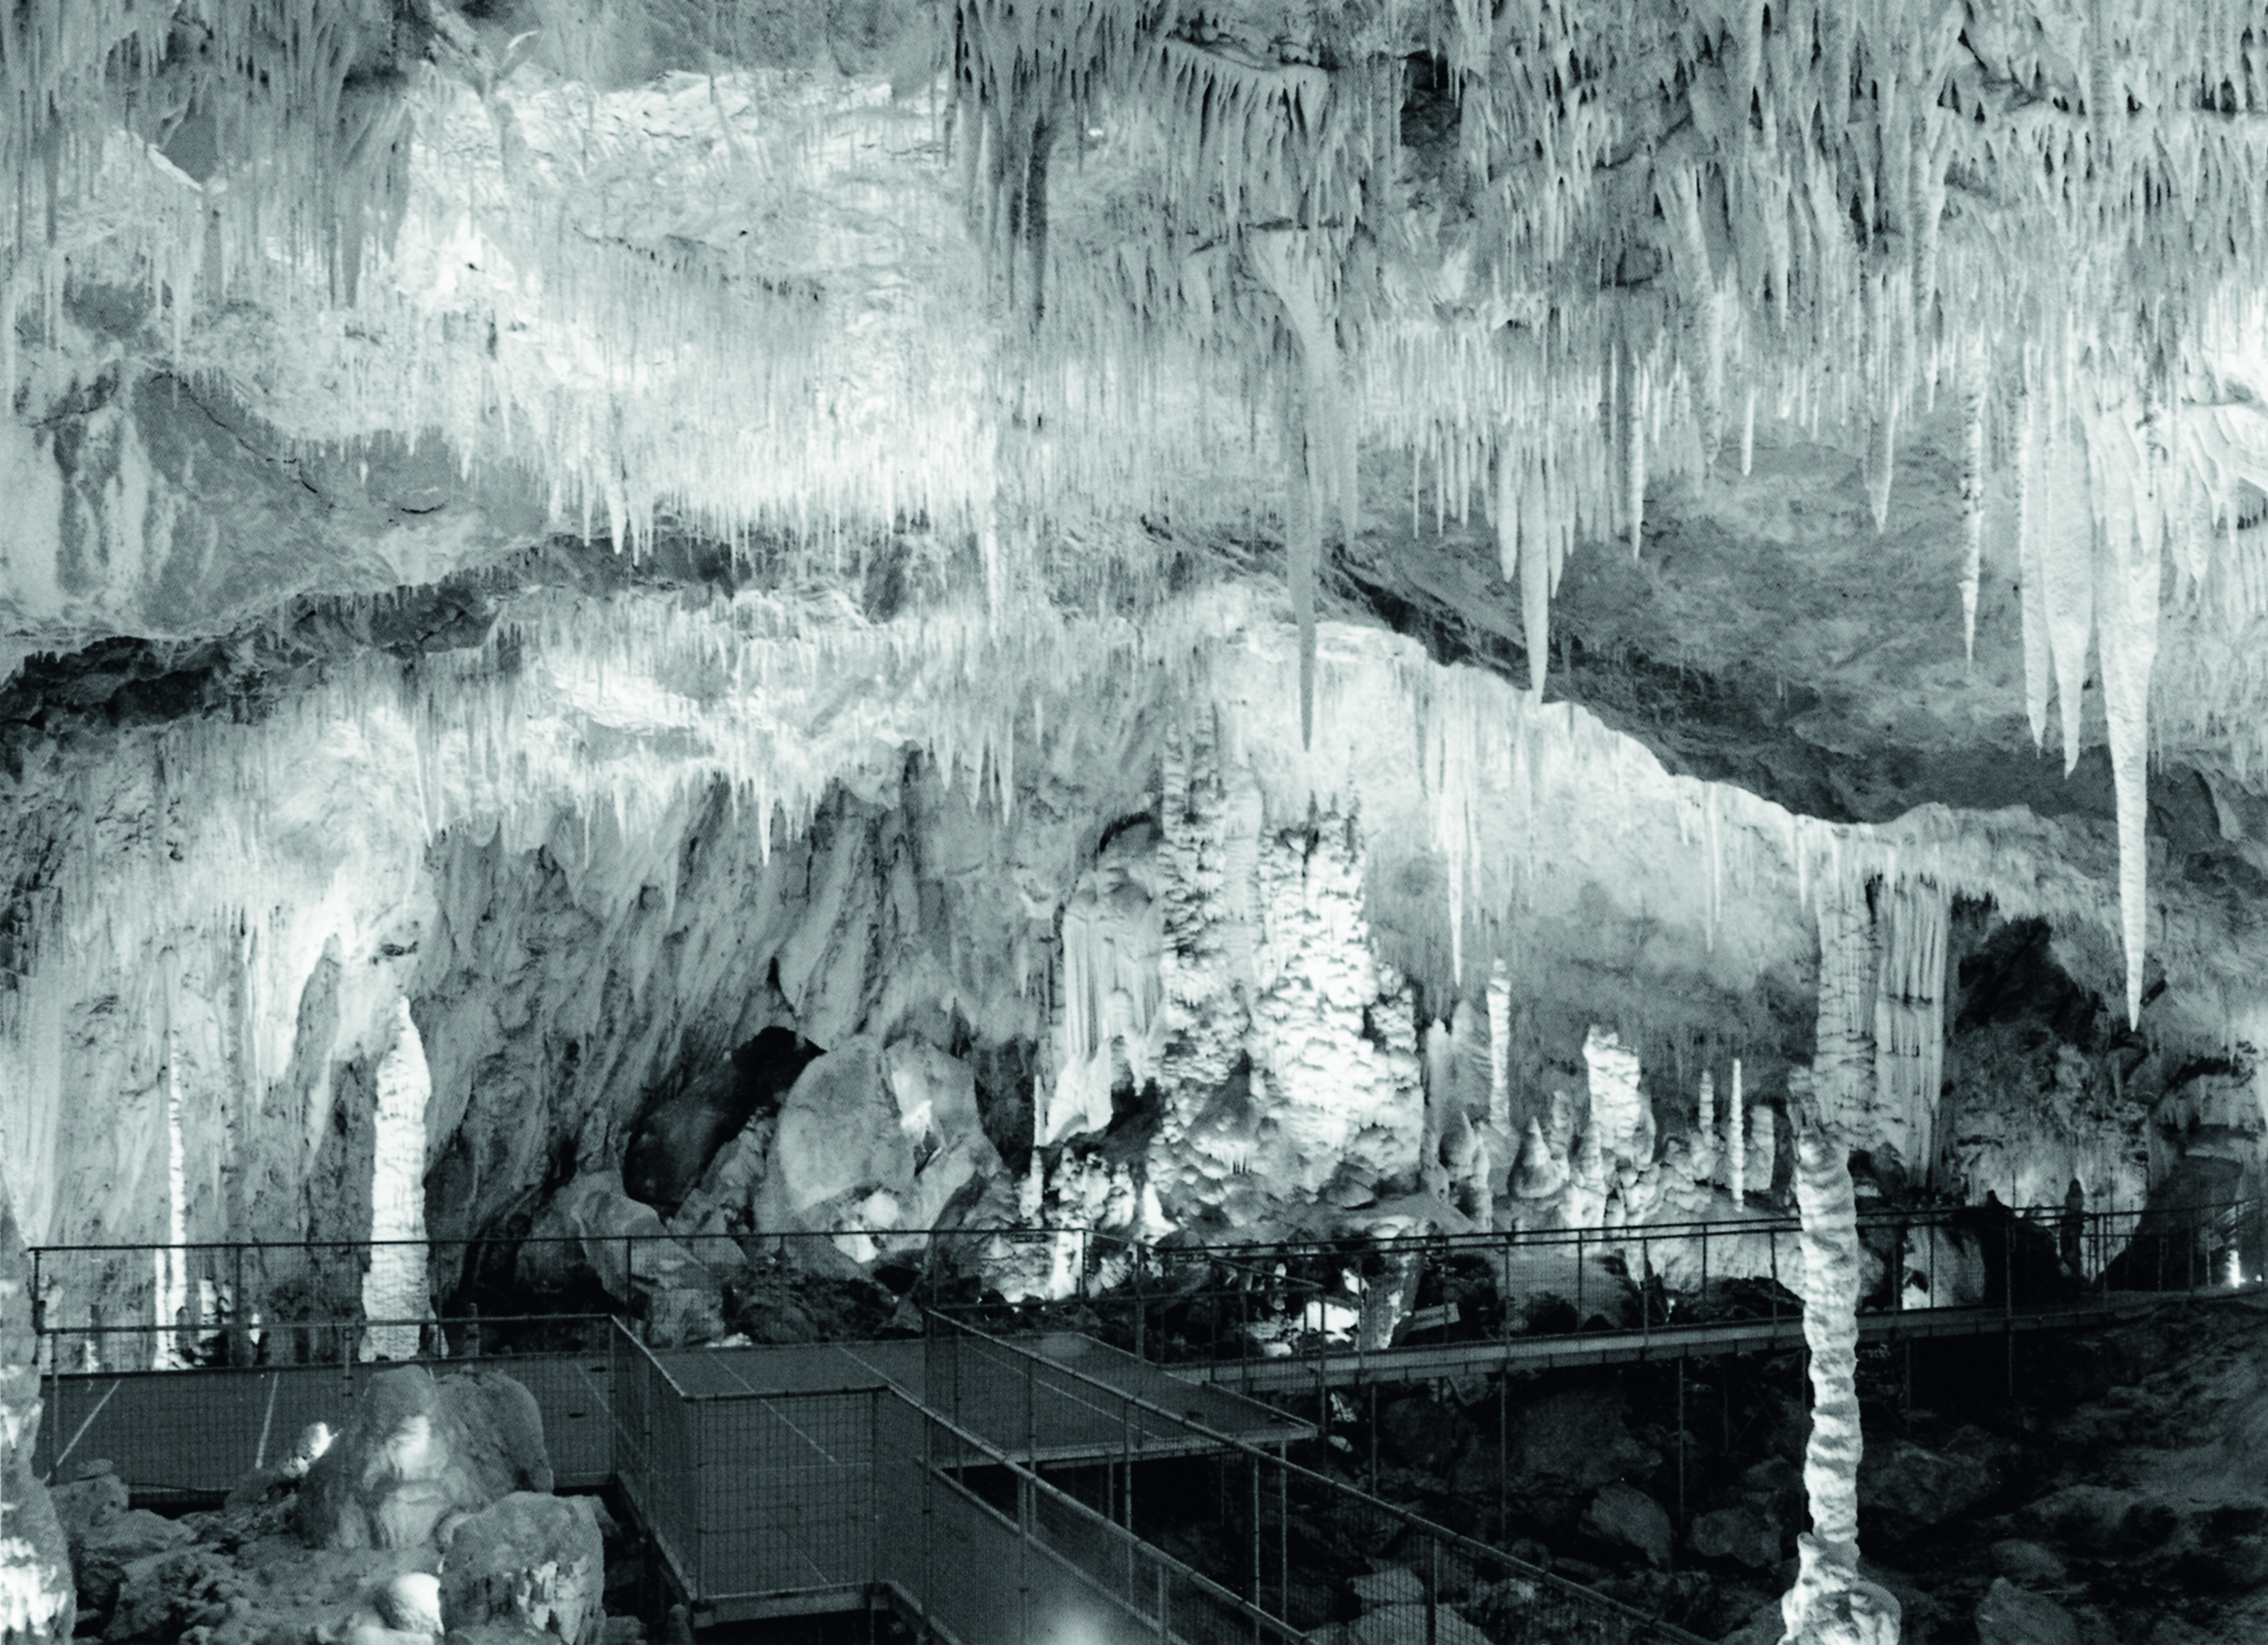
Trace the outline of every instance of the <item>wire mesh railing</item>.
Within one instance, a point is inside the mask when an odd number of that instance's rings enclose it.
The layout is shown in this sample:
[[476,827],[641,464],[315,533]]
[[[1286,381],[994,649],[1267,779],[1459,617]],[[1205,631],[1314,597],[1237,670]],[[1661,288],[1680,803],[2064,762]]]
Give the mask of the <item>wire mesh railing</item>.
[[[49,1374],[42,1385],[46,1408],[32,1463],[42,1478],[63,1474],[77,1463],[102,1457],[142,1501],[186,1502],[217,1499],[287,1457],[311,1425],[343,1428],[373,1373],[417,1363],[440,1376],[453,1371],[503,1371],[528,1387],[542,1420],[547,1454],[557,1480],[578,1487],[602,1485],[615,1472],[608,1413],[613,1400],[613,1359],[606,1316],[556,1319],[585,1346],[575,1352],[429,1355],[379,1363],[363,1362],[352,1349],[358,1331],[399,1327],[403,1322],[324,1322],[333,1352],[324,1358],[209,1368],[195,1376],[147,1369]],[[129,1353],[121,1359],[146,1365],[146,1355]]]
[[[375,1252],[417,1251],[435,1314],[399,1324],[417,1331],[416,1354],[460,1353],[460,1333],[493,1351],[534,1331],[533,1347],[549,1352],[573,1346],[542,1338],[541,1298],[603,1301],[608,1309],[655,1325],[658,1299],[706,1292],[718,1306],[714,1334],[730,1334],[741,1307],[759,1310],[788,1287],[837,1283],[852,1265],[895,1286],[865,1289],[861,1309],[846,1313],[848,1336],[873,1336],[887,1326],[890,1298],[902,1295],[918,1304],[975,1301],[1003,1286],[1070,1298],[1114,1288],[1138,1267],[1136,1244],[1115,1235],[1083,1228],[969,1228],[683,1235],[648,1231],[455,1240],[149,1243],[33,1246],[29,1253],[34,1325],[62,1369],[173,1368],[335,1359],[342,1323],[363,1315],[363,1282]],[[129,1363],[115,1352],[129,1344],[149,1354]],[[407,1345],[390,1348],[386,1357],[409,1358]]]
[[1049,1645],[1071,1639],[1094,1645],[1182,1641],[1195,1645],[1294,1645],[1305,1636],[1284,1622],[1000,1451],[976,1433],[897,1396],[877,1405],[877,1479],[881,1514],[874,1575],[946,1637],[995,1645]]
[[707,1391],[689,1387],[646,1346],[617,1326],[616,1355],[623,1368],[614,1416],[618,1479],[685,1590],[714,1608],[777,1606],[813,1597],[862,1594],[873,1580],[876,1504],[875,1405],[887,1391],[880,1383],[853,1387]]
[[[1426,1345],[1536,1342],[1622,1331],[1641,1340],[1707,1326],[1792,1327],[1800,1318],[1800,1228],[1793,1215],[1376,1239],[1312,1239],[1262,1244],[1137,1243],[1094,1230],[1005,1228],[681,1236],[638,1234],[425,1244],[435,1274],[579,1272],[597,1290],[581,1293],[666,1342],[675,1331],[653,1321],[673,1287],[705,1287],[737,1315],[711,1321],[711,1339],[761,1318],[796,1275],[841,1287],[844,1240],[897,1239],[871,1269],[899,1289],[849,1287],[861,1308],[813,1311],[814,1331],[847,1340],[904,1327],[895,1302],[953,1313],[990,1331],[1079,1329],[1159,1363],[1315,1360]],[[51,1371],[328,1363],[378,1346],[353,1285],[381,1242],[279,1245],[249,1242],[187,1246],[48,1246],[30,1253],[42,1367]],[[1867,1269],[1861,1325],[1903,1315],[2083,1310],[2120,1295],[2225,1291],[2268,1273],[2268,1214],[2260,1200],[2121,1210],[1951,1206],[1867,1211],[1859,1220]],[[492,1292],[489,1314],[402,1322],[382,1349],[393,1358],[576,1349],[550,1317],[520,1312],[541,1287]],[[170,1263],[171,1293],[188,1299],[166,1328],[156,1324],[151,1278]]]
[[[1374,1645],[1436,1645],[1440,1639],[1484,1639],[1494,1645],[1593,1641],[1602,1645],[1691,1645],[1696,1637],[1666,1618],[1650,1615],[1291,1461],[1286,1449],[1271,1450],[1014,1343],[994,1339],[942,1316],[932,1322],[938,1364],[961,1366],[973,1384],[1012,1390],[1034,1437],[1100,1417],[1120,1428],[1119,1452],[1087,1456],[1036,1494],[992,1502],[1049,1551],[1094,1575],[1096,1590],[1131,1603],[1147,1578],[1105,1566],[1130,1558],[1122,1543],[1097,1530],[1103,1523],[1203,1581],[1229,1609],[1222,1638],[1342,1638]],[[929,1461],[959,1468],[1003,1459],[1000,1450],[952,1420],[950,1405],[934,1413],[959,1441],[931,1434]]]
[[[1143,1251],[1139,1268],[1116,1290],[1079,1299],[1076,1315],[1105,1339],[1164,1364],[1344,1358],[1405,1347],[1528,1342],[1621,1334],[1639,1343],[1696,1330],[1793,1330],[1800,1324],[1800,1226],[1793,1215],[1664,1223],[1616,1229],[1554,1228],[1378,1239],[1318,1239],[1264,1244],[1172,1245]],[[2017,1317],[2107,1309],[2120,1297],[2217,1293],[2258,1285],[2268,1268],[2268,1203],[2247,1200],[2193,1206],[2083,1212],[2066,1207],[1959,1206],[1864,1213],[1859,1221],[1865,1270],[1859,1313],[1869,1330],[1915,1315],[1986,1331]],[[1059,1328],[1073,1316],[1060,1303],[993,1304],[945,1310],[981,1328],[1004,1333]]]

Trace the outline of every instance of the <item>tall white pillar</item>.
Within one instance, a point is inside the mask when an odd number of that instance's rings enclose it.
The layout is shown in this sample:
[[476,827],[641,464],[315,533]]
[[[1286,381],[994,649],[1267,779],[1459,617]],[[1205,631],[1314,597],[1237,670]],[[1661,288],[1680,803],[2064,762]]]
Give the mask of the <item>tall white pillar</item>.
[[[416,1322],[430,1315],[423,1182],[426,1152],[425,1110],[431,1095],[431,1080],[420,1038],[406,1000],[396,1003],[393,1041],[378,1066],[372,1193],[372,1240],[408,1243],[375,1244],[363,1283],[364,1312],[366,1319]],[[419,1330],[414,1323],[375,1327],[365,1334],[361,1357],[407,1360],[417,1354]]]

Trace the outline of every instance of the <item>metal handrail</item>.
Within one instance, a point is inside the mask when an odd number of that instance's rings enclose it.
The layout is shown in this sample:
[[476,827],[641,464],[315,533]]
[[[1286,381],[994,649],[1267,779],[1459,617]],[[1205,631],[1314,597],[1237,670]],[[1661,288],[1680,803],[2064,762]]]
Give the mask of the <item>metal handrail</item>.
[[991,1337],[958,1321],[945,1318],[943,1324],[1027,1361],[1027,1376],[1035,1378],[1042,1368],[1052,1375],[1065,1376],[1207,1441],[1213,1449],[1241,1454],[1256,1465],[1274,1465],[1322,1490],[1361,1504],[1367,1510],[1383,1513],[1452,1549],[1506,1566],[1522,1580],[1533,1582],[1565,1597],[1651,1628],[1672,1645],[1709,1645],[1702,1638],[1604,1594],[1439,1525],[1415,1514],[1279,1456],[1058,1361],[1017,1346],[1012,1340]]
[[[1045,1480],[1038,1472],[1015,1460],[1010,1454],[939,1412],[894,1388],[888,1392],[928,1421],[935,1422],[958,1441],[983,1456],[989,1465],[1003,1467],[1025,1486],[1065,1506],[1087,1521],[1107,1528],[1110,1534],[1156,1565],[1163,1567],[1218,1601],[1233,1606],[1248,1620],[1295,1641],[1306,1637],[1214,1580],[1177,1560]],[[979,1506],[1005,1521],[997,1509],[961,1487]],[[942,1475],[946,1469],[924,1463],[926,1471]]]

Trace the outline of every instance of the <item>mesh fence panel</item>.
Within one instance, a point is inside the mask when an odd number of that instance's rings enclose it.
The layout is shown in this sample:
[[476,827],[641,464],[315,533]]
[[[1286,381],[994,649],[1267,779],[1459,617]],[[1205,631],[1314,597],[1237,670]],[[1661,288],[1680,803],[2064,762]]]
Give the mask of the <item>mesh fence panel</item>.
[[[222,1496],[258,1470],[274,1466],[291,1455],[306,1428],[320,1422],[335,1433],[348,1425],[359,1393],[387,1364],[357,1365],[350,1351],[307,1363],[171,1371],[61,1374],[45,1379],[48,1410],[33,1458],[35,1468],[63,1475],[88,1460],[107,1459],[131,1490],[151,1501],[183,1501]],[[438,1379],[462,1371],[501,1372],[523,1383],[535,1399],[552,1467],[559,1483],[578,1488],[600,1486],[611,1473],[608,1356],[602,1347],[578,1355],[490,1357],[417,1361]],[[349,1327],[325,1327],[342,1344],[351,1341]]]
[[865,1587],[874,1563],[873,1431],[878,1389],[703,1398],[688,1406],[701,1431],[699,1474],[691,1483],[700,1533],[698,1582],[704,1597],[715,1600]]
[[877,1478],[886,1483],[878,1500],[877,1575],[895,1584],[927,1617],[961,1640],[996,1645],[1049,1645],[1057,1641],[1103,1645],[1173,1640],[1285,1645],[1302,1637],[1138,1538],[1112,1519],[1007,1460],[978,1436],[917,1411],[893,1394],[877,1413]]

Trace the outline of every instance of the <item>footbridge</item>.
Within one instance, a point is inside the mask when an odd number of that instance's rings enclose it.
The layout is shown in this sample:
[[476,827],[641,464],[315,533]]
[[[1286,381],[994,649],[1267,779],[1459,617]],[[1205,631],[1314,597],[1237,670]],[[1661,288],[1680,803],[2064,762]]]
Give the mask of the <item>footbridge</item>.
[[[939,1236],[916,1286],[921,1335],[783,1347],[657,1347],[645,1324],[610,1316],[254,1324],[217,1309],[164,1331],[42,1313],[40,1354],[48,1404],[33,1464],[53,1478],[107,1457],[144,1505],[208,1503],[284,1454],[309,1422],[342,1423],[383,1357],[510,1372],[535,1395],[561,1488],[612,1490],[650,1535],[666,1582],[704,1624],[865,1604],[895,1604],[937,1637],[961,1641],[1297,1640],[1357,1619],[1364,1645],[1584,1639],[1681,1641],[1690,1635],[1293,1463],[1292,1448],[1318,1430],[1263,1399],[1331,1417],[1331,1390],[1527,1369],[1799,1348],[1794,1220],[1757,1216],[1616,1230],[1557,1229],[1415,1239],[1135,1247],[1079,1230],[962,1230]],[[2166,1305],[2256,1296],[2267,1260],[2260,1205],[2253,1202],[2163,1212],[1950,1210],[1863,1216],[1871,1278],[1859,1326],[1866,1341],[2019,1335],[2102,1324]],[[1067,1297],[1019,1305],[976,1295],[968,1256],[1036,1244]],[[38,1250],[34,1275],[70,1274],[84,1296],[101,1272],[152,1272],[144,1247]],[[188,1271],[233,1279],[340,1255],[239,1244],[205,1248]],[[634,1298],[657,1298],[685,1245],[622,1242],[617,1283]],[[740,1259],[809,1268],[777,1236],[740,1242]],[[1347,1572],[1381,1563],[1361,1598]]]
[[[946,1645],[1300,1644],[1339,1621],[1359,1622],[1363,1645],[1516,1644],[1579,1637],[1604,1645],[1701,1645],[1687,1632],[1296,1464],[1289,1451],[1308,1426],[1226,1390],[1172,1375],[1091,1338],[1066,1332],[1007,1342],[938,1315],[920,1339],[774,1349],[653,1349],[618,1319],[592,1320],[600,1339],[583,1350],[454,1359],[432,1368],[505,1369],[536,1395],[562,1488],[610,1488],[651,1540],[666,1584],[702,1627],[761,1618],[887,1607]],[[376,1366],[344,1364],[52,1375],[36,1465],[52,1477],[97,1454],[109,1457],[141,1501],[212,1500],[257,1464],[283,1455],[305,1420],[343,1421]]]

